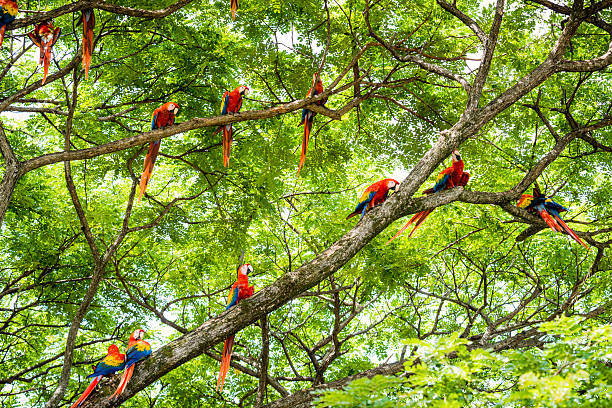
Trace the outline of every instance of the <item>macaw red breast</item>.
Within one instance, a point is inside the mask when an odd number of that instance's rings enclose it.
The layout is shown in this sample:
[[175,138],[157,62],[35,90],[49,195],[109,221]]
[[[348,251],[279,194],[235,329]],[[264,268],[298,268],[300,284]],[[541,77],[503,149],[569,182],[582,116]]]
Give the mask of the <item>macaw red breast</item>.
[[236,113],[237,112],[241,109],[242,101],[242,96],[239,91],[240,87],[236,87],[233,91],[229,93],[228,110],[228,112]]
[[179,108],[179,104],[172,102],[168,102],[158,108],[153,112],[153,116],[154,120],[153,123],[152,130],[169,126],[173,126],[175,119],[175,115],[173,110],[168,109],[171,104]]

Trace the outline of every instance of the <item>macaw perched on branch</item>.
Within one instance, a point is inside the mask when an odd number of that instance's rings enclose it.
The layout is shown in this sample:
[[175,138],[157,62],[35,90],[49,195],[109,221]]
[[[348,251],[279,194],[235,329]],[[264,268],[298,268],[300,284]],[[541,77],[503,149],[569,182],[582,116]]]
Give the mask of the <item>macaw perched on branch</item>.
[[236,12],[239,6],[238,1],[239,0],[230,0],[230,4],[233,21],[235,18]]
[[[249,297],[254,293],[254,286],[249,286],[248,278],[248,274],[252,272],[254,268],[249,264],[245,264],[240,266],[237,272],[237,281],[232,286],[228,298],[226,309],[227,310],[236,305],[240,301]],[[220,370],[219,372],[217,384],[217,390],[221,391],[228,371],[229,370],[235,335],[232,335],[225,340]]]
[[88,77],[88,73],[91,62],[91,57],[93,50],[93,30],[95,26],[95,14],[93,9],[86,9],[82,11],[83,39],[83,56],[82,65],[85,72],[85,79],[89,78]]
[[125,389],[133,374],[135,364],[149,356],[151,353],[151,345],[147,342],[143,340],[145,331],[141,329],[136,329],[129,338],[128,346],[126,350],[125,369],[117,389],[113,396],[119,396]]
[[368,187],[366,189],[362,195],[354,211],[345,218],[348,219],[361,213],[360,221],[365,216],[366,212],[370,210],[375,206],[384,202],[387,198],[390,190],[395,190],[399,183],[399,182],[393,179],[387,178],[374,183]]
[[[158,108],[153,112],[151,126],[151,130],[159,129],[174,125],[176,115],[177,115],[180,108],[178,104],[174,102],[168,102]],[[146,189],[152,174],[153,168],[160,148],[161,140],[158,140],[150,143],[149,149],[144,162],[144,168],[141,176],[139,202]]]
[[[236,87],[232,92],[227,91],[223,94],[221,106],[221,115],[239,113],[242,105],[242,97],[247,95],[250,90],[250,88],[244,85]],[[231,148],[233,128],[231,123],[220,127],[212,134],[214,135],[223,130],[223,161],[224,167],[229,167],[229,161]]]
[[48,73],[51,57],[52,48],[59,38],[61,33],[61,28],[57,27],[54,27],[52,20],[48,20],[36,25],[33,31],[27,34],[33,43],[40,48],[40,55],[39,64],[44,66],[44,74],[42,84],[45,83]]
[[108,347],[108,353],[97,365],[93,366],[94,372],[86,378],[93,378],[91,382],[79,399],[70,407],[73,408],[79,407],[95,388],[103,376],[107,376],[123,369],[125,365],[125,355],[120,353],[118,348],[114,343]]
[[6,26],[15,20],[19,10],[16,1],[10,0],[0,0],[0,48],[2,45],[5,32]]
[[578,243],[588,249],[590,249],[567,225],[561,218],[559,214],[561,212],[568,211],[568,208],[564,207],[542,194],[537,186],[533,190],[533,195],[523,194],[517,204],[517,207],[525,209],[531,213],[539,215],[553,231],[567,234]]
[[[433,188],[428,189],[422,192],[428,195],[437,193],[444,190],[459,186],[463,186],[467,185],[470,176],[469,173],[463,171],[464,169],[464,163],[458,150],[454,150],[451,155],[452,159],[452,166],[447,168],[440,172],[436,179],[436,183]],[[386,244],[387,244],[396,238],[413,223],[415,223],[414,227],[410,233],[409,237],[413,235],[417,228],[421,225],[434,209],[430,209],[416,214],[409,220],[407,224],[398,231]]]
[[[316,112],[304,108],[302,112],[301,123],[297,126],[304,126],[304,128],[301,155],[297,175],[298,175],[305,162],[305,158],[308,145],[309,137],[313,124],[314,117],[316,116]],[[313,97],[323,92],[323,87],[321,79],[316,80],[318,75],[316,72],[313,76],[313,80],[312,85],[305,98]],[[324,98],[314,103],[320,106],[324,106],[327,102],[327,98]]]

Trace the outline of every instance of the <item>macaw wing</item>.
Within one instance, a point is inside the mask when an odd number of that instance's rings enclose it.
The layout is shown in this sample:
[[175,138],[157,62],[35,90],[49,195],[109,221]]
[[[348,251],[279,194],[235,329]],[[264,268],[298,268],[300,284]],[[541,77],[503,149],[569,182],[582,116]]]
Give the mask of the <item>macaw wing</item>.
[[42,47],[40,39],[36,34],[34,31],[32,32],[30,32],[27,34],[28,36],[34,44],[40,48]]
[[517,204],[517,207],[522,208],[526,208],[530,207],[533,201],[534,197],[531,195],[527,194],[523,194],[519,200]]
[[131,365],[143,359],[151,354],[151,348],[149,344],[142,342],[138,342],[126,350],[126,361],[125,365]]
[[222,98],[221,109],[221,113],[222,115],[226,115],[228,113],[229,99],[229,92],[227,91],[223,94]]
[[94,377],[100,375],[109,375],[114,373],[123,369],[125,365],[125,359],[114,355],[105,357],[102,361],[98,363],[93,373],[88,378]]
[[433,191],[436,192],[443,190],[447,186],[450,176],[451,171],[452,173],[452,168],[447,168],[438,175],[436,179],[436,183],[433,188]]
[[376,191],[369,190],[365,190],[360,199],[359,204],[366,202],[369,202],[373,198],[376,193]]
[[61,32],[61,28],[60,27],[56,27],[58,28],[55,28],[53,38],[50,43],[49,46],[51,47],[56,43],[60,36]]
[[238,287],[233,287],[228,296],[227,307],[226,305],[226,310],[230,308],[235,305],[238,301],[239,289]]
[[153,130],[157,129],[157,125],[156,124],[158,115],[158,111],[157,110],[153,113],[152,117],[151,126],[151,130]]
[[550,212],[558,212],[556,213],[568,211],[568,208],[565,207],[555,202],[551,199],[547,198],[544,203],[545,208]]

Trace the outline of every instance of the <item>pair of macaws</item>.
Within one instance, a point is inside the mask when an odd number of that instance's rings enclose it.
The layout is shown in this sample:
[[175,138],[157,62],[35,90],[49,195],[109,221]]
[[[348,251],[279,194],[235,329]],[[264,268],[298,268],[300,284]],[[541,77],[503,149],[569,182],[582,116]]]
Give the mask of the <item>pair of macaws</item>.
[[94,372],[86,378],[93,378],[89,385],[84,392],[79,398],[70,408],[76,408],[80,406],[95,388],[103,376],[108,376],[125,369],[117,389],[111,398],[120,395],[125,389],[133,374],[135,364],[147,357],[151,354],[151,347],[149,343],[143,340],[145,331],[141,329],[136,329],[130,337],[125,354],[121,354],[118,347],[114,344],[110,345],[108,349],[108,353],[97,365],[93,366]]
[[568,209],[542,194],[538,186],[536,185],[533,190],[533,195],[527,194],[523,194],[517,204],[518,207],[525,209],[531,213],[539,215],[542,219],[553,231],[567,234],[578,243],[588,249],[590,249],[576,234],[573,230],[569,228],[559,214],[561,212],[568,211]]
[[[254,290],[254,286],[249,286],[248,275],[253,272],[253,267],[249,264],[244,264],[238,268],[236,282],[231,287],[227,301],[226,310],[227,310],[239,303],[243,299],[250,298],[253,294]],[[220,369],[217,382],[217,390],[221,391],[230,366],[231,358],[235,336],[233,334],[225,340]]]
[[[451,154],[452,160],[452,165],[440,172],[436,179],[436,183],[433,188],[428,189],[423,192],[426,194],[434,194],[447,189],[458,186],[465,186],[469,180],[470,174],[464,171],[464,164],[460,154],[456,149]],[[346,217],[348,219],[360,213],[362,217],[377,204],[382,204],[386,199],[390,190],[394,190],[399,184],[395,179],[385,179],[373,184],[366,189],[354,211]],[[434,209],[418,212],[411,218],[405,226],[400,229],[396,235],[389,240],[387,244],[400,235],[410,224],[416,223],[410,234],[410,237]]]
[[18,7],[17,2],[13,0],[0,0],[0,48],[3,42],[6,26],[15,20],[19,10]]

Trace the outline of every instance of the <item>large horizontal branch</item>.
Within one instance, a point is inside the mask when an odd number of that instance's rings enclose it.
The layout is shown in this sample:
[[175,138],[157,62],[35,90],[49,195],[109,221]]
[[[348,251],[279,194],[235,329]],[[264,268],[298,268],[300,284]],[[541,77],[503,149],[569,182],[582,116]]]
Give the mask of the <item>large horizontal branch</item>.
[[106,2],[87,0],[83,0],[59,7],[49,11],[34,13],[24,18],[17,19],[6,28],[12,30],[32,25],[67,14],[81,11],[87,9],[97,9],[121,15],[144,18],[155,18],[153,19],[163,18],[175,12],[194,0],[180,0],[166,8],[154,10],[140,9],[122,6]]
[[257,111],[249,111],[232,115],[222,115],[209,118],[195,118],[166,128],[154,130],[93,147],[85,149],[57,152],[43,155],[23,162],[21,168],[21,173],[23,174],[40,167],[64,161],[69,161],[89,159],[94,157],[127,149],[165,138],[191,130],[207,127],[217,127],[233,123],[271,118],[307,107],[312,110],[334,118],[338,117],[334,111],[312,104],[326,95],[322,94],[316,97],[298,100],[274,107]]

